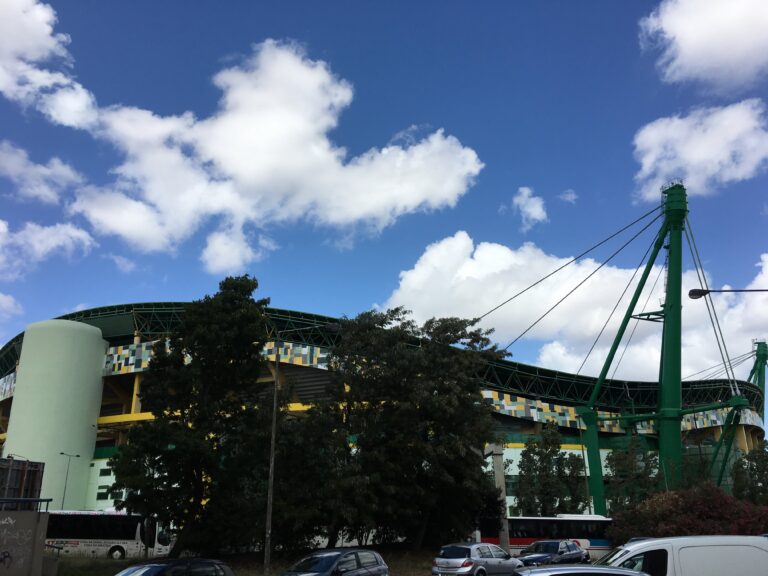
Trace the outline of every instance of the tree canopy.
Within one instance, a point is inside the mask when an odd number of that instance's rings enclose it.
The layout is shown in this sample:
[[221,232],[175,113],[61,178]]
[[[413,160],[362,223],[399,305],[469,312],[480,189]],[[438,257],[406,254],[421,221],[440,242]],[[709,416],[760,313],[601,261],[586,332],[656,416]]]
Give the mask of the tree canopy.
[[768,445],[763,441],[747,454],[743,454],[736,462],[732,470],[733,478],[733,494],[738,498],[756,504],[764,506],[768,505]]
[[585,467],[583,458],[575,454],[566,454],[561,450],[562,438],[555,422],[549,422],[543,428],[540,436],[529,436],[520,457],[518,478],[514,495],[517,502],[515,508],[517,514],[527,516],[553,516],[559,513],[580,513],[586,508],[587,500],[584,475]]
[[[261,506],[264,474],[254,474],[254,469],[263,468],[264,431],[269,429],[263,423],[265,410],[261,407],[259,376],[262,363],[262,350],[267,334],[265,308],[268,300],[255,300],[252,296],[258,285],[254,278],[244,276],[222,280],[217,293],[189,304],[179,328],[165,340],[158,341],[153,348],[154,355],[141,386],[142,407],[153,414],[154,420],[139,423],[128,432],[128,441],[110,461],[117,479],[112,488],[113,494],[125,496],[116,501],[117,507],[148,515],[175,526],[179,531],[172,555],[188,548],[207,549],[218,546],[217,537],[233,544],[251,542],[255,536],[251,522],[237,522],[237,517],[248,516],[253,506]],[[230,520],[211,531],[211,522],[226,516]]]
[[353,447],[339,460],[345,471],[335,476],[355,486],[349,496],[354,505],[341,511],[329,533],[343,529],[359,536],[375,531],[377,539],[405,538],[418,547],[427,539],[442,542],[470,534],[490,495],[498,500],[498,494],[488,473],[484,471],[483,446],[493,438],[491,412],[481,395],[481,368],[485,360],[504,356],[490,342],[487,332],[474,327],[475,321],[455,318],[432,319],[418,326],[401,307],[383,312],[371,311],[341,322],[341,337],[328,358],[333,383],[329,401],[313,415],[335,418],[335,426],[345,431]]
[[614,447],[606,457],[606,483],[605,492],[610,512],[613,515],[634,507],[644,501],[657,491],[659,486],[658,469],[658,456],[656,452],[649,451],[637,436],[631,436],[623,447]]

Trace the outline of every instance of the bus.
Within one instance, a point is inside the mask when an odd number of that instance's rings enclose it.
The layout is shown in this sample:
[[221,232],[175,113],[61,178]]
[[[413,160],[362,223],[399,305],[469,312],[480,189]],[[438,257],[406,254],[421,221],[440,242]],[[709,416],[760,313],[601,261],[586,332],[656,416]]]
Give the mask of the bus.
[[46,545],[59,550],[63,554],[75,556],[106,557],[117,559],[163,556],[167,555],[170,549],[170,538],[166,532],[158,529],[157,523],[153,519],[121,512],[95,511],[51,511],[48,515],[48,524],[46,538]]
[[[598,559],[607,553],[611,548],[610,542],[605,534],[612,521],[609,517],[597,515],[561,514],[554,517],[511,517],[507,518],[509,533],[510,554],[519,554],[525,547],[538,540],[549,540],[556,539],[570,540],[578,544],[582,548],[588,551],[592,560]],[[489,525],[481,525],[481,541],[498,544],[499,540],[498,529]]]

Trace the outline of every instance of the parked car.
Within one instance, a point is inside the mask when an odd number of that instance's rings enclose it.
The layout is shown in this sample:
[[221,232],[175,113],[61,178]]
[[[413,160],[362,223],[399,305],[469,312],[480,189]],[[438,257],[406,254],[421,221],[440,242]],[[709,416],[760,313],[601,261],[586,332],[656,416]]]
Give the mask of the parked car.
[[337,549],[327,549],[319,550],[303,558],[294,564],[284,572],[282,576],[294,576],[298,574],[306,575],[311,574],[319,576],[336,576],[342,574],[346,576],[389,576],[389,568],[380,555],[372,550],[360,548],[341,548]]
[[563,564],[590,563],[590,558],[589,553],[574,542],[569,540],[541,540],[533,543],[527,547],[519,554],[518,558],[527,566],[535,566],[543,564]]
[[686,537],[653,538],[637,541],[620,546],[607,555],[598,560],[598,564],[616,567],[622,567],[644,572],[654,576],[721,576],[728,574],[743,576],[766,576],[768,564],[768,539],[760,536],[684,536]]
[[533,567],[526,567],[517,570],[514,576],[649,576],[645,573],[622,568],[588,565],[549,565],[551,566]]
[[439,554],[433,561],[432,570],[432,576],[481,576],[510,575],[518,568],[522,567],[523,563],[499,547],[492,544],[478,543],[455,543],[441,547]]
[[133,565],[119,572],[116,576],[235,576],[233,570],[224,563],[218,560],[197,558],[183,558],[179,559],[160,559]]

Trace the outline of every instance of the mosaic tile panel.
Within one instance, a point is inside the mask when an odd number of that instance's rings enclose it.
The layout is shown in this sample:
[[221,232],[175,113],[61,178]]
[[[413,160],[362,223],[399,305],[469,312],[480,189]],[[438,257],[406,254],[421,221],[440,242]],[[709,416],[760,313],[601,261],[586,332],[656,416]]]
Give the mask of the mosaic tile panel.
[[13,396],[15,388],[16,380],[16,373],[15,371],[0,379],[0,401],[4,400]]
[[[482,393],[485,400],[490,403],[496,412],[513,417],[540,422],[557,422],[558,426],[580,429],[586,428],[579,420],[574,407],[556,404],[509,394],[491,390],[483,390]],[[727,415],[727,409],[718,409],[706,412],[687,415],[683,418],[681,429],[686,431],[703,428],[722,426]],[[749,424],[762,427],[762,420],[756,412],[749,410],[743,410],[741,420],[743,424]],[[625,433],[625,428],[617,421],[599,422],[600,431],[614,433]],[[639,433],[648,434],[656,434],[655,424],[651,421],[638,422],[636,428]],[[618,414],[598,411],[601,417],[616,416]]]
[[[155,342],[144,342],[144,343],[113,347],[108,348],[106,355],[104,371],[105,376],[147,371],[152,355],[152,348]],[[280,349],[281,363],[323,369],[327,369],[327,349],[316,346],[304,345],[283,342]],[[267,342],[264,347],[263,354],[266,359],[275,362],[275,342]]]
[[112,347],[108,348],[105,359],[104,376],[147,371],[152,354],[152,348],[155,342],[142,342],[144,343]]

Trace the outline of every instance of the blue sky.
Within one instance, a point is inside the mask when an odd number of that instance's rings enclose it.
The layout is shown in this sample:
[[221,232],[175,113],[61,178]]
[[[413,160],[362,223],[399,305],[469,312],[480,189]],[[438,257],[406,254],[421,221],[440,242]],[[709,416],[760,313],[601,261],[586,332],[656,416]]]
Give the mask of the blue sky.
[[[682,177],[690,194],[690,221],[712,286],[768,287],[768,173],[768,79],[768,4],[760,0],[669,0],[662,2],[269,2],[41,2],[6,0],[0,6],[0,342],[5,342],[31,323],[81,308],[129,302],[191,300],[213,292],[224,275],[245,272],[255,275],[274,306],[332,315],[354,315],[373,306],[405,305],[420,319],[436,316],[477,316],[660,203],[659,184]],[[519,361],[576,371],[650,241],[647,233],[510,350]],[[504,346],[619,245],[615,243],[484,319]],[[730,295],[715,300],[733,356],[749,351],[753,339],[768,336],[768,298]],[[684,374],[718,362],[703,304],[684,302]],[[653,379],[660,337],[655,326],[639,326],[618,374]],[[582,371],[595,373],[608,343],[602,340]],[[696,286],[688,258],[685,288]],[[648,306],[661,298],[662,276]]]

